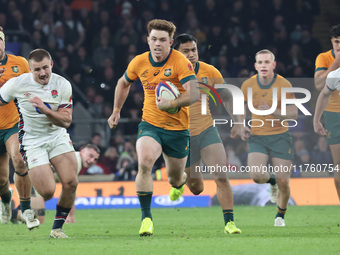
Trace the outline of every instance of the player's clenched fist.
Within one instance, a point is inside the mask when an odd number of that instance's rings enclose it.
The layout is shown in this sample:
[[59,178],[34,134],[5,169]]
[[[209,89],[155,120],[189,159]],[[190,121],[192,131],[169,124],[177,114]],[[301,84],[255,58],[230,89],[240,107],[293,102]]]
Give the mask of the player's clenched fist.
[[118,112],[113,112],[111,116],[109,117],[108,122],[110,128],[112,129],[116,128],[116,127],[118,124],[120,117],[120,113]]

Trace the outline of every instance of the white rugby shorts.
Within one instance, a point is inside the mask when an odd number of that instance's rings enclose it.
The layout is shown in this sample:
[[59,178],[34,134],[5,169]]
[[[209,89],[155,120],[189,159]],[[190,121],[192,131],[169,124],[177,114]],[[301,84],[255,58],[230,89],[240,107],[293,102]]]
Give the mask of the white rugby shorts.
[[50,159],[62,154],[69,152],[75,151],[73,145],[72,141],[70,139],[69,134],[66,133],[51,139],[48,143],[44,143],[37,146],[36,145],[32,146],[25,146],[25,151],[26,161],[29,169],[46,164],[50,164]]

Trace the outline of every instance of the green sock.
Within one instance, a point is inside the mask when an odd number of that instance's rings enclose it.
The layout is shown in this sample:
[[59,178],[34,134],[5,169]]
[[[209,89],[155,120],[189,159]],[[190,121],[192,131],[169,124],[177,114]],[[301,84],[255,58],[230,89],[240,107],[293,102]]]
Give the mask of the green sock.
[[151,210],[151,204],[152,196],[152,192],[141,192],[137,191],[137,193],[140,203],[142,214],[142,220],[147,217],[151,219],[152,219]]
[[233,210],[223,210],[223,214],[225,223],[225,226],[228,222],[233,221],[234,221],[234,219]]
[[24,210],[31,209],[31,202],[30,198],[20,198],[20,202],[22,213],[26,211]]
[[7,204],[8,203],[11,201],[11,193],[9,190],[8,193],[1,195],[2,202]]
[[276,183],[276,179],[275,174],[271,173],[273,174],[270,174],[270,179],[266,182],[269,183],[272,185],[275,185]]
[[281,207],[277,206],[277,211],[278,211],[276,215],[276,217],[280,217],[284,219],[284,216],[286,212],[287,208],[285,209],[279,208]]

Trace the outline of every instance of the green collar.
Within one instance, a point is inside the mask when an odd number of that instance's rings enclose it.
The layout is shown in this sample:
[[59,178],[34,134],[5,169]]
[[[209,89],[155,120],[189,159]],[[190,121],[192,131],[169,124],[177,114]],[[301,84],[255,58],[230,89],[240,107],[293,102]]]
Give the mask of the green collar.
[[270,84],[266,85],[261,84],[260,80],[259,79],[259,75],[257,75],[257,82],[260,88],[263,89],[270,89],[274,82],[276,81],[277,75],[278,74],[274,73],[274,77]]
[[196,76],[199,70],[199,62],[198,60],[195,67],[195,71],[194,69]]
[[151,51],[150,50],[149,56],[149,60],[153,67],[160,67],[164,66],[165,62],[166,63],[170,56],[172,52],[172,49],[170,49],[170,52],[166,59],[161,62],[155,62],[152,57]]
[[4,58],[1,62],[0,60],[0,65],[6,65],[8,59],[7,54],[5,54]]
[[335,58],[334,49],[332,49],[331,52],[333,57]]

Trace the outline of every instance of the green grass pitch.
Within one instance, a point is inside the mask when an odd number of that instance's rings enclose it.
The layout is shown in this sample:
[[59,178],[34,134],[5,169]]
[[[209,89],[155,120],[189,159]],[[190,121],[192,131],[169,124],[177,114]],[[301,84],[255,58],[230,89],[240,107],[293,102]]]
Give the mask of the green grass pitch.
[[263,207],[238,206],[234,208],[236,225],[244,232],[240,235],[227,235],[223,233],[224,223],[220,207],[202,208],[180,208],[156,209],[152,210],[155,229],[154,235],[150,237],[139,237],[138,232],[140,225],[140,209],[92,210],[76,210],[76,224],[68,224],[64,226],[65,233],[69,235],[72,239],[50,239],[49,235],[55,211],[47,211],[46,222],[38,229],[30,231],[23,225],[0,225],[0,254],[35,254],[57,254],[61,255],[74,254],[92,254],[96,255],[107,254],[132,254],[136,255],[147,254],[172,254],[176,255],[205,254],[274,254],[340,254],[340,207],[336,206],[302,207],[295,206],[289,207],[286,216],[286,227],[273,227],[277,207],[271,206]]

